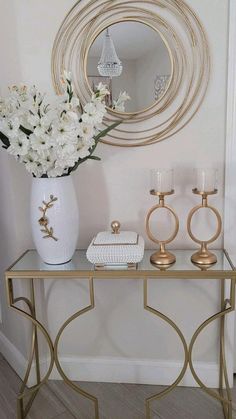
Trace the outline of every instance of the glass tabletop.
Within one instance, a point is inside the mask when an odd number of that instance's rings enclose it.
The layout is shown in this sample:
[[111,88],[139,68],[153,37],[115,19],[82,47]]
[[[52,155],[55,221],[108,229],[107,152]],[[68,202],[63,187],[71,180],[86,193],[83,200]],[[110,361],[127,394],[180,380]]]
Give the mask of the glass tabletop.
[[191,261],[191,256],[195,250],[170,250],[176,255],[176,262],[168,268],[161,269],[151,264],[150,257],[154,250],[146,250],[142,261],[136,265],[134,269],[129,270],[122,265],[118,266],[108,266],[98,270],[86,259],[86,250],[77,250],[74,255],[71,261],[65,264],[59,265],[50,265],[43,262],[38,254],[36,250],[28,250],[10,267],[6,273],[9,277],[14,274],[15,277],[21,273],[27,276],[32,273],[34,277],[41,276],[46,273],[50,276],[54,275],[67,276],[81,276],[86,273],[88,275],[92,273],[94,277],[101,277],[106,276],[110,273],[114,276],[122,276],[133,277],[141,275],[145,273],[154,276],[164,276],[175,277],[178,273],[182,276],[189,273],[195,277],[218,277],[228,273],[232,276],[236,276],[236,272],[227,254],[224,250],[213,250],[217,257],[217,263],[208,267],[201,268],[194,265]]

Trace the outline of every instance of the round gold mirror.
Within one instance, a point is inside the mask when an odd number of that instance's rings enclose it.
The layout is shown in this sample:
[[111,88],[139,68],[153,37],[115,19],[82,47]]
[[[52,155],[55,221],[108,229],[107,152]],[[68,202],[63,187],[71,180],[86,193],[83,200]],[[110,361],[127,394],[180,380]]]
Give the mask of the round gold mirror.
[[[195,11],[183,0],[179,1],[159,0],[128,1],[94,0],[90,2],[77,1],[65,18],[57,34],[52,51],[52,77],[56,92],[61,94],[60,77],[65,68],[72,72],[75,91],[83,105],[90,100],[92,90],[97,81],[105,81],[111,91],[111,97],[107,105],[106,126],[117,120],[123,120],[122,124],[116,127],[102,142],[107,144],[128,147],[152,144],[175,135],[189,123],[200,107],[206,94],[210,73],[210,58],[208,42],[204,28]],[[120,93],[125,92],[131,97],[121,106],[116,106]],[[106,38],[113,59],[103,59],[110,54],[102,49]],[[113,70],[112,76],[103,70]]]
[[172,73],[172,62],[170,50],[166,42],[157,30],[155,30],[148,25],[137,21],[130,21],[126,22],[119,22],[112,25],[103,30],[99,34],[91,44],[87,55],[86,72],[88,84],[93,92],[100,81],[109,87],[110,95],[107,99],[107,107],[115,112],[123,112],[130,114],[140,112],[152,107],[156,101],[160,100],[166,92],[170,84]]

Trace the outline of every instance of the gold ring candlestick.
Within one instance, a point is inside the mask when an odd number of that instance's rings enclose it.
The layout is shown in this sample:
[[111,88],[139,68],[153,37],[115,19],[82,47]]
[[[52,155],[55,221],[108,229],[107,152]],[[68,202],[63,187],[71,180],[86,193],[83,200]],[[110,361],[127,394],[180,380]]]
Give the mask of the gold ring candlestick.
[[[176,259],[175,255],[170,252],[166,250],[166,244],[167,244],[174,240],[177,235],[179,228],[179,220],[176,214],[172,208],[165,204],[165,196],[170,195],[174,193],[173,189],[168,192],[159,192],[153,189],[150,192],[151,195],[159,196],[159,204],[152,207],[149,211],[147,215],[146,222],[146,231],[149,238],[155,243],[160,244],[160,249],[156,252],[151,255],[150,260],[152,264],[162,267],[165,266],[169,266],[174,263],[175,263]],[[175,221],[175,229],[172,235],[168,239],[164,240],[157,239],[152,233],[150,227],[150,218],[154,211],[158,210],[160,208],[164,208],[168,210],[174,217]]]
[[[217,258],[216,255],[208,250],[208,245],[216,240],[219,236],[221,232],[222,226],[222,222],[221,217],[217,209],[212,206],[208,205],[208,195],[212,195],[218,192],[217,188],[212,191],[200,191],[196,188],[192,190],[194,194],[202,195],[202,203],[191,210],[189,214],[187,222],[187,226],[188,232],[192,240],[201,245],[201,249],[192,255],[191,260],[194,264],[200,265],[209,266],[217,262]],[[217,219],[217,230],[213,237],[208,240],[203,241],[195,237],[195,236],[192,232],[191,228],[191,224],[193,216],[196,212],[203,208],[207,208],[212,211],[215,215]]]

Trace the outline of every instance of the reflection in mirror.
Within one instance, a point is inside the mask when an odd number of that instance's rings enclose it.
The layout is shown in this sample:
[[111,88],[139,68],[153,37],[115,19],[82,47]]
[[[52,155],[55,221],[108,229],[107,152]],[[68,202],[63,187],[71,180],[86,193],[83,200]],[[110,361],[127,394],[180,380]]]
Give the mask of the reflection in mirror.
[[[162,97],[168,87],[171,75],[172,67],[169,52],[167,47],[159,33],[150,27],[142,23],[133,21],[115,23],[100,33],[93,43],[88,53],[87,66],[87,73],[88,81],[93,91],[95,90],[95,86],[100,82],[107,85],[111,93],[109,99],[107,99],[107,106],[113,109],[124,112],[136,112],[141,111],[151,106]],[[123,96],[119,95],[123,92]]]

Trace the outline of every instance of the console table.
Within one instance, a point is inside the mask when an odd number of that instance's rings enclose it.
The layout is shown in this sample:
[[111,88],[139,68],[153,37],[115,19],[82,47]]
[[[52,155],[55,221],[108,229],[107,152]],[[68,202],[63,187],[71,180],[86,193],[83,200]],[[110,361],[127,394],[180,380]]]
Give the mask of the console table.
[[[105,279],[110,280],[135,278],[143,280],[144,309],[168,323],[175,331],[181,340],[184,350],[184,359],[181,371],[175,381],[164,390],[146,399],[146,418],[151,419],[151,413],[150,406],[152,402],[166,395],[178,385],[184,376],[188,365],[193,376],[200,388],[222,403],[225,419],[232,419],[232,405],[231,392],[228,378],[225,351],[225,321],[226,315],[235,309],[235,289],[236,271],[226,251],[220,250],[215,251],[218,260],[216,264],[208,268],[200,268],[192,264],[190,258],[193,251],[185,250],[175,250],[176,263],[169,268],[160,270],[150,263],[150,256],[153,251],[146,251],[142,262],[133,269],[127,269],[123,267],[94,269],[94,266],[87,261],[85,251],[76,251],[72,261],[64,265],[47,265],[43,263],[35,250],[29,250],[22,255],[5,273],[8,303],[11,308],[32,322],[32,334],[31,349],[24,379],[17,400],[17,418],[22,419],[26,418],[35,397],[41,386],[48,380],[54,364],[66,384],[83,396],[91,401],[94,405],[95,418],[99,419],[98,399],[81,388],[77,384],[73,383],[63,370],[58,354],[58,345],[65,328],[74,320],[95,307],[95,299],[93,282],[97,279]],[[195,279],[204,280],[209,279],[221,281],[221,293],[219,303],[219,311],[207,319],[197,328],[188,345],[183,334],[174,321],[150,305],[148,301],[148,279],[172,279],[176,278],[188,280]],[[43,324],[37,319],[34,288],[34,281],[36,281],[49,278],[62,278],[87,279],[90,298],[90,303],[67,319],[65,323],[60,327],[54,343]],[[219,391],[207,388],[198,376],[194,368],[192,356],[193,348],[197,338],[204,328],[216,319],[220,319],[220,334],[219,355],[220,359],[219,378]],[[50,353],[50,363],[47,373],[42,377],[40,371],[40,362],[37,332],[39,328],[47,342]],[[30,288],[30,297],[23,296],[15,297],[14,287],[15,280],[27,280]],[[34,359],[36,367],[36,384],[30,387],[26,387]],[[229,296],[226,296],[226,280],[230,282]],[[19,308],[18,302],[25,303],[25,309]],[[27,396],[28,402],[24,403]]]

